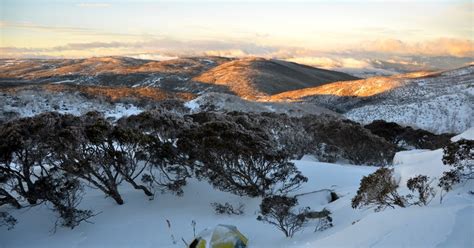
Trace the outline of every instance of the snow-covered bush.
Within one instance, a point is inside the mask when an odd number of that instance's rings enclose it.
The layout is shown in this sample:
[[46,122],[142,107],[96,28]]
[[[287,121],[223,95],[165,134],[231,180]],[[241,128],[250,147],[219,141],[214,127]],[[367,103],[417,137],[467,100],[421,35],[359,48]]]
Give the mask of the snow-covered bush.
[[9,213],[0,211],[0,227],[3,226],[4,226],[9,230],[13,229],[17,222],[17,220],[12,216]]
[[315,229],[315,233],[317,231],[323,231],[332,227],[333,227],[331,213],[329,210],[325,209],[321,210],[323,211],[317,212],[319,213],[318,222]]
[[328,209],[324,208],[323,210],[319,211],[307,211],[305,214],[306,218],[310,219],[314,219],[318,220],[318,221],[315,228],[315,232],[318,231],[323,231],[333,226],[332,221],[331,213]]
[[[417,192],[417,198],[419,199],[412,204],[421,205],[419,206],[424,205],[426,206],[435,195],[435,191],[433,187],[431,187],[429,179],[429,177],[424,175],[418,175],[418,176],[411,178],[407,181],[407,187],[410,191],[415,192]],[[410,194],[406,196],[408,199],[412,199],[416,197]]]
[[273,196],[265,197],[260,205],[260,214],[257,219],[257,220],[265,222],[275,226],[276,228],[284,233],[286,237],[293,237],[294,234],[299,231],[304,227],[308,220],[306,216],[309,209],[307,208],[303,208],[295,211],[294,207],[296,207],[298,203],[297,199],[295,197],[291,197],[278,195]]
[[227,202],[223,204],[215,202],[210,204],[213,208],[215,213],[219,215],[227,214],[228,215],[240,215],[244,213],[244,206],[241,202],[237,207],[235,207],[231,204]]
[[375,206],[377,211],[382,210],[387,207],[391,207],[394,208],[395,206],[406,207],[406,201],[404,197],[399,195],[398,191],[397,193],[398,184],[393,177],[393,169],[382,167],[373,173],[369,175],[362,178],[359,188],[356,195],[352,200],[352,207],[355,208],[367,206]]
[[442,160],[444,164],[449,166],[452,168],[450,171],[444,172],[443,176],[440,178],[439,185],[442,189],[446,191],[450,191],[455,184],[462,182],[467,180],[474,179],[474,141],[472,140],[461,139],[461,140],[452,143],[447,146],[443,149],[444,151],[443,159]]

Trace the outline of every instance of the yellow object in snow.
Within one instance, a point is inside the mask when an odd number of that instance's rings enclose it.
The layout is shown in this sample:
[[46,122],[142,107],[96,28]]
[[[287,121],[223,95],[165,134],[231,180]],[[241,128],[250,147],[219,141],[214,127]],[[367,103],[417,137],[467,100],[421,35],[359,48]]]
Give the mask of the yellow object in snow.
[[220,224],[211,230],[205,230],[197,236],[189,246],[189,248],[247,248],[248,239],[241,233],[238,230],[235,226],[229,225],[224,225]]

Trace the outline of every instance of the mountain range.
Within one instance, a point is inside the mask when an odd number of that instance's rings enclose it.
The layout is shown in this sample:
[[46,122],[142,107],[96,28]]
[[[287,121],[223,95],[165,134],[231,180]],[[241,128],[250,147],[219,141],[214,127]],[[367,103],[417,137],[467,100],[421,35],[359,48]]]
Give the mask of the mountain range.
[[[0,59],[0,79],[1,99],[4,104],[0,118],[5,120],[12,116],[24,116],[24,107],[27,102],[34,103],[37,112],[54,110],[65,111],[75,107],[74,101],[91,101],[98,98],[111,102],[138,103],[177,99],[183,101],[194,111],[206,110],[223,111],[272,112],[299,115],[323,113],[350,119],[365,124],[380,119],[427,130],[438,133],[446,132],[459,133],[473,126],[474,78],[474,65],[447,71],[426,71],[388,76],[379,76],[362,79],[348,74],[275,59],[253,58],[229,58],[208,56],[183,58],[161,61],[146,60],[123,57],[99,57],[83,59]],[[94,104],[99,109],[110,109],[109,105]],[[90,111],[89,107],[78,112]],[[34,102],[44,102],[43,106]]]

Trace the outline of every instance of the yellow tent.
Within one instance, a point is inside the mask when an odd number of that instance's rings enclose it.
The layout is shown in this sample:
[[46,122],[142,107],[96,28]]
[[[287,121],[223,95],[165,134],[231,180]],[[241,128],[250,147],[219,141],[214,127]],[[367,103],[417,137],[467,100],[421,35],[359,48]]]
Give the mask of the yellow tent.
[[220,224],[211,230],[205,230],[196,237],[189,246],[189,248],[247,248],[248,239],[241,233],[238,230],[235,226],[229,225],[224,225]]

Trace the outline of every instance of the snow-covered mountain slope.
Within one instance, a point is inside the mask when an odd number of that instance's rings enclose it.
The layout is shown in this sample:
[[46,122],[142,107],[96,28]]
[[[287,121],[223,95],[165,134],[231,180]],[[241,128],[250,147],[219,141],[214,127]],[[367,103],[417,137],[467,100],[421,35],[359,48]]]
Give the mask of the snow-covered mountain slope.
[[235,111],[260,113],[265,112],[284,113],[290,116],[297,116],[326,114],[340,117],[340,114],[325,108],[321,107],[316,104],[307,102],[299,103],[271,102],[256,102],[248,100],[245,100],[237,96],[220,93],[206,93],[184,104],[194,113],[204,111],[222,111],[226,112]]
[[[44,205],[26,210],[12,210],[11,214],[15,216],[19,222],[13,230],[0,232],[0,247],[7,247],[162,247],[184,247],[181,238],[189,242],[193,237],[192,221],[196,221],[196,232],[220,224],[234,224],[249,240],[249,248],[260,247],[426,247],[474,247],[474,197],[470,191],[474,190],[473,181],[458,185],[443,198],[443,203],[439,201],[439,188],[433,183],[438,195],[426,206],[410,206],[406,208],[388,208],[380,212],[375,212],[371,209],[351,209],[351,198],[355,195],[362,177],[376,170],[376,167],[341,165],[317,162],[309,156],[302,159],[294,162],[309,180],[297,193],[306,193],[324,189],[333,189],[341,198],[328,204],[326,192],[304,194],[298,198],[300,207],[310,206],[313,210],[329,209],[332,213],[334,227],[321,232],[314,232],[316,223],[310,222],[306,228],[291,239],[285,238],[283,234],[272,226],[256,220],[260,199],[243,197],[217,191],[204,182],[192,181],[186,186],[182,197],[166,194],[156,196],[154,200],[146,200],[140,192],[127,187],[121,188],[126,203],[120,207],[96,191],[90,190],[86,193],[80,207],[94,209],[99,214],[90,221],[94,223],[85,223],[72,230],[60,229],[52,233],[56,215]],[[411,177],[421,174],[427,175],[436,180],[448,167],[441,163],[442,149],[433,151],[417,150],[397,153],[394,167],[396,175],[401,185],[399,192],[404,195],[409,192],[404,184]],[[216,215],[210,206],[213,202],[237,204],[242,202],[245,206],[245,214],[236,216]],[[167,219],[171,224],[171,231],[167,226]],[[178,242],[173,244],[171,234]]]
[[469,128],[474,126],[474,66],[471,66],[450,71],[429,77],[425,77],[408,80],[404,86],[392,89],[392,90],[373,97],[366,100],[367,104],[355,108],[344,114],[348,118],[366,124],[378,119],[416,127],[431,131],[436,133],[449,132],[459,133]]
[[352,81],[330,83],[321,86],[285,92],[260,99],[262,101],[285,102],[312,102],[319,105],[344,114],[349,119],[366,124],[378,119],[423,129],[437,133],[449,132],[459,133],[474,125],[474,65],[443,72],[419,72],[396,75],[388,77],[376,77]]
[[18,92],[14,94],[0,93],[0,101],[2,105],[0,109],[0,121],[7,121],[14,118],[29,117],[37,115],[41,113],[54,111],[64,114],[82,115],[90,111],[97,111],[103,113],[105,117],[109,117],[116,120],[122,117],[140,113],[144,110],[132,104],[122,103],[113,103],[95,98],[88,98],[78,92],[59,92],[53,93],[31,89]]
[[324,95],[339,97],[356,97],[361,98],[373,96],[389,91],[396,88],[401,87],[408,83],[410,79],[427,76],[431,72],[413,72],[415,73],[410,73],[395,75],[388,77],[377,76],[365,79],[348,81],[334,82],[315,87],[311,87],[292,91],[288,91],[265,98],[260,99],[267,101],[302,101],[309,98]]

